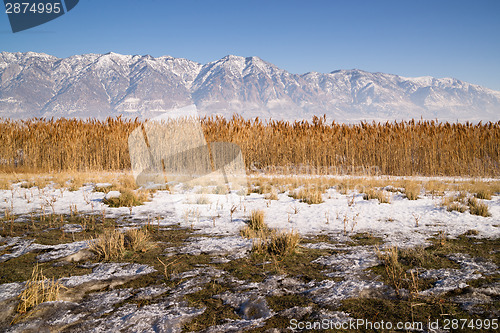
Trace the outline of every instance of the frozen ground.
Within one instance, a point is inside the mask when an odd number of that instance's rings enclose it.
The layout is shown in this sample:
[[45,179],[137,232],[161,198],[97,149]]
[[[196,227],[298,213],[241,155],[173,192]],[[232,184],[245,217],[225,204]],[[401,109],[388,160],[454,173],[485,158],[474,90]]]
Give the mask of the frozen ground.
[[[36,329],[62,331],[93,332],[121,331],[130,332],[172,332],[204,330],[208,332],[277,329],[286,330],[286,321],[295,318],[313,320],[328,319],[343,322],[360,315],[346,310],[344,300],[366,298],[408,302],[409,289],[400,293],[372,267],[382,267],[377,251],[395,246],[401,249],[435,245],[439,240],[461,245],[460,240],[481,247],[481,243],[493,245],[486,258],[465,253],[455,253],[453,248],[440,258],[450,263],[447,267],[416,267],[418,278],[427,282],[419,291],[419,297],[444,298],[458,305],[460,310],[483,318],[498,317],[498,303],[500,290],[497,241],[500,235],[500,195],[493,195],[487,202],[491,216],[487,217],[448,211],[441,206],[442,196],[433,196],[422,191],[418,200],[408,200],[401,191],[389,192],[392,202],[380,204],[377,199],[363,200],[363,194],[353,191],[342,195],[335,186],[327,189],[323,196],[324,203],[310,205],[290,197],[287,191],[278,194],[278,200],[268,200],[264,194],[252,193],[244,196],[238,193],[214,194],[199,187],[187,188],[179,186],[170,191],[156,191],[151,200],[140,206],[111,208],[102,202],[106,194],[94,190],[98,184],[87,184],[75,191],[48,186],[44,188],[23,188],[19,182],[9,190],[0,190],[0,210],[3,214],[3,235],[0,239],[0,272],[11,262],[35,253],[34,260],[52,266],[77,265],[88,274],[65,276],[60,280],[64,288],[60,301],[42,303],[29,318],[11,325],[17,295],[24,289],[24,281],[11,281],[0,285],[1,330],[19,332]],[[159,256],[164,262],[178,258],[204,258],[198,262],[192,259],[188,268],[165,275],[159,262],[142,262],[140,257],[133,257],[133,263],[96,263],[88,249],[88,242],[79,238],[86,226],[69,220],[69,215],[88,216],[109,220],[123,229],[149,225],[164,233],[185,230],[188,234],[181,242],[159,241]],[[252,240],[240,237],[240,231],[246,224],[251,210],[264,210],[266,224],[271,228],[298,231],[303,238],[299,249],[307,259],[303,270],[317,268],[315,273],[300,274],[297,269],[263,258],[261,264],[251,260]],[[40,221],[41,216],[62,216],[60,225],[54,226],[66,241],[41,244],[36,236],[26,237],[21,233],[9,235],[10,223],[31,225]],[[234,268],[242,263],[251,263],[260,276],[247,278],[241,268]],[[211,323],[198,319],[218,308],[223,308]],[[214,304],[196,300],[198,296],[212,299]],[[484,281],[479,285],[471,285],[470,281]],[[147,276],[155,276],[156,281],[147,280]]]

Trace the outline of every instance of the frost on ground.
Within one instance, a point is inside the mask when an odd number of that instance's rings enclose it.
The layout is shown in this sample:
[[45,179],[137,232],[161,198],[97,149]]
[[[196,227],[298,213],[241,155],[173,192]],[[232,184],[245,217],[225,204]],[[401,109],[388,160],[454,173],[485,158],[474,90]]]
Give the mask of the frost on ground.
[[[500,236],[500,197],[496,195],[486,201],[492,216],[485,217],[451,211],[441,206],[442,197],[422,193],[418,200],[409,200],[396,188],[390,188],[391,204],[363,199],[363,194],[355,191],[342,195],[336,188],[329,188],[322,195],[324,203],[308,204],[290,196],[290,191],[278,193],[277,200],[269,200],[265,194],[252,193],[245,196],[232,192],[222,194],[200,193],[200,188],[174,188],[172,192],[161,190],[154,193],[152,199],[139,206],[111,208],[102,202],[105,197],[119,196],[119,192],[94,192],[95,185],[88,184],[75,191],[56,189],[51,186],[27,189],[15,184],[11,190],[0,190],[0,211],[3,211],[0,243],[0,331],[19,332],[32,330],[84,332],[122,331],[126,332],[241,331],[258,329],[287,328],[291,319],[347,321],[369,315],[368,299],[384,310],[412,308],[412,304],[426,304],[435,310],[441,307],[429,301],[438,298],[444,301],[455,314],[488,318],[499,315],[499,277],[498,240]],[[99,262],[89,249],[89,241],[110,224],[120,230],[143,227],[150,232],[157,247],[146,252],[127,253],[117,261]],[[240,231],[247,223],[251,211],[262,210],[269,228],[298,231],[303,238],[295,254],[287,257],[275,257],[252,252],[254,241],[241,236]],[[19,294],[23,291],[35,261],[44,267],[44,272],[57,272],[61,286],[59,301],[41,303],[27,318],[13,322]],[[401,281],[392,280],[377,251],[394,247],[401,249],[428,247],[442,261],[450,261],[446,267],[434,266],[424,261],[395,271]],[[416,293],[408,287],[410,273],[415,271],[423,286]],[[26,272],[9,273],[17,264],[24,265]],[[49,227],[41,222],[58,215]],[[404,292],[396,293],[400,281]],[[447,250],[443,238],[450,244]]]
[[452,254],[448,257],[457,263],[462,267],[459,269],[437,269],[427,270],[419,275],[422,278],[433,279],[437,280],[433,287],[433,288],[422,291],[421,294],[426,295],[440,294],[457,289],[463,289],[468,287],[467,281],[478,279],[484,276],[499,274],[498,267],[493,262],[487,261],[481,258],[472,258],[468,255],[460,254]]

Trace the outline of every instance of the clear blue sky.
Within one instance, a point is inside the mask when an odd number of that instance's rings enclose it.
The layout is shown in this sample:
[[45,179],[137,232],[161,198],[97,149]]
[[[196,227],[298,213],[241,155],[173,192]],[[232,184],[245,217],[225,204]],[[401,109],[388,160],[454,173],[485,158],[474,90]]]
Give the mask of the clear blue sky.
[[21,52],[31,51],[48,53],[60,57],[66,57],[74,54],[115,52],[125,54],[149,54],[153,56],[170,55],[204,63],[218,59],[228,54],[244,56],[257,56],[293,73],[304,73],[309,71],[330,72],[337,69],[357,68],[369,71],[391,73],[406,76],[418,76],[453,77],[500,91],[500,0],[462,1],[458,0],[336,1],[255,0],[251,1],[237,0],[80,0],[79,4],[67,14],[44,25],[16,34],[12,34],[5,11],[0,12],[0,51]]

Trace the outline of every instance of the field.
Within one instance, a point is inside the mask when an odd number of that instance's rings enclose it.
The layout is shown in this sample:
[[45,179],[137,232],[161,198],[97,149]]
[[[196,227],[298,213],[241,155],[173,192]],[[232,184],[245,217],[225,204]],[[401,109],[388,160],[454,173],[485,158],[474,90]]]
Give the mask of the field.
[[[415,175],[428,176],[498,177],[500,173],[500,122],[481,124],[439,123],[430,121],[386,123],[382,124],[366,123],[356,125],[328,124],[321,118],[315,118],[313,123],[252,120],[245,120],[236,116],[229,120],[222,118],[203,118],[200,123],[207,142],[233,142],[241,148],[247,169],[253,171],[295,174],[299,173],[316,174],[365,174],[411,176]],[[0,167],[7,169],[44,171],[89,171],[130,170],[130,159],[127,139],[134,129],[141,126],[142,122],[116,118],[110,118],[104,121],[67,119],[51,120],[0,121]]]
[[421,122],[352,125],[328,124],[318,117],[312,124],[252,121],[239,119],[204,118],[201,123],[207,142],[226,141],[240,145],[247,170],[246,187],[237,190],[216,182],[169,183],[166,189],[138,187],[131,173],[127,138],[141,122],[118,119],[99,121],[56,120],[0,121],[0,330],[18,332],[35,330],[70,332],[107,331],[142,332],[228,332],[278,332],[326,329],[331,332],[452,331],[496,331],[500,309],[499,257],[500,215],[500,124],[444,124]]

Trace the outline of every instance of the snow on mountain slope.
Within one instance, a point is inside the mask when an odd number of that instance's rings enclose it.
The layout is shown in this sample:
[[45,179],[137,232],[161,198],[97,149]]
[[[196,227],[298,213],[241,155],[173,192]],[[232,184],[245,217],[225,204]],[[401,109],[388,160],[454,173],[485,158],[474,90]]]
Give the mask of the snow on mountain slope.
[[500,121],[500,92],[495,91],[455,79],[426,77],[410,78],[389,74],[368,72],[356,69],[334,71],[326,74],[314,72],[299,75],[290,73],[256,57],[242,57],[229,55],[219,60],[203,65],[189,60],[167,56],[157,57],[134,55],[122,55],[114,53],[77,55],[63,59],[40,53],[15,53],[1,52],[0,57],[0,117],[22,118],[35,117],[104,117],[122,114],[128,117],[154,117],[161,113],[195,104],[201,114],[220,114],[226,116],[238,113],[246,118],[256,117],[291,120],[309,119],[314,115],[326,115],[329,120],[352,122],[363,120],[436,119],[454,121]]

